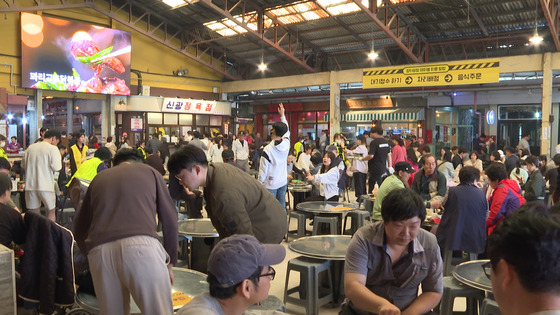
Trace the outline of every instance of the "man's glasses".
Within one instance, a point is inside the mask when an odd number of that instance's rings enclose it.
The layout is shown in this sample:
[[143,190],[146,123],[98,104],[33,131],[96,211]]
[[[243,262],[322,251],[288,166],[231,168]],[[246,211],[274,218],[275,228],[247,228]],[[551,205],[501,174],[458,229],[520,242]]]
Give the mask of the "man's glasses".
[[258,278],[263,277],[269,276],[267,277],[269,277],[271,281],[274,280],[276,273],[275,269],[274,268],[270,266],[269,268],[269,272],[268,273],[259,275]]
[[481,266],[484,272],[488,279],[491,279],[491,271],[492,265],[490,261],[482,265]]

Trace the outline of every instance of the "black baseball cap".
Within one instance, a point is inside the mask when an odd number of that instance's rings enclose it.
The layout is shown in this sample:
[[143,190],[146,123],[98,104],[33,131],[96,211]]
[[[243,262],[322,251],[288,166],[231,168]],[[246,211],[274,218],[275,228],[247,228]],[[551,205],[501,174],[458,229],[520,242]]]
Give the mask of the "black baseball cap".
[[413,167],[407,162],[401,161],[402,162],[397,162],[394,167],[395,173],[396,173],[399,171],[404,171],[410,173],[415,173],[415,171]]

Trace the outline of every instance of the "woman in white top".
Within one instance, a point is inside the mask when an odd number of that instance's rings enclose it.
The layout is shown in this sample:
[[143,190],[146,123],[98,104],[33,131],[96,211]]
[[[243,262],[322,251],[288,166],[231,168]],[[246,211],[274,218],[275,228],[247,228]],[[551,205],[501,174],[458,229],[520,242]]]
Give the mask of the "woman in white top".
[[519,159],[518,160],[515,167],[511,172],[509,178],[516,181],[519,185],[520,187],[525,184],[529,176],[527,163],[525,160]]
[[327,201],[338,201],[339,197],[338,181],[341,175],[341,171],[340,170],[335,163],[332,163],[336,158],[335,154],[329,151],[330,152],[326,152],[323,158],[323,165],[321,168],[320,173],[314,176],[312,175],[308,175],[307,178],[308,181],[312,181],[315,185],[319,184],[319,192],[322,197]]
[[213,163],[219,163],[223,162],[222,153],[224,149],[222,144],[223,138],[220,136],[213,138],[214,144],[209,148],[208,153],[210,157],[209,162]]
[[464,165],[465,166],[473,166],[478,169],[482,172],[483,171],[483,167],[482,162],[478,157],[479,157],[477,152],[476,151],[472,151],[469,156],[470,159],[465,162]]
[[456,175],[456,173],[453,167],[451,160],[452,153],[450,151],[446,151],[442,157],[442,160],[438,167],[438,172],[442,173],[446,178],[447,182],[452,182]]
[[249,169],[249,165],[248,161],[249,157],[249,146],[247,141],[240,137],[238,139],[233,141],[232,148],[233,151],[235,156],[236,162],[243,169],[247,172]]

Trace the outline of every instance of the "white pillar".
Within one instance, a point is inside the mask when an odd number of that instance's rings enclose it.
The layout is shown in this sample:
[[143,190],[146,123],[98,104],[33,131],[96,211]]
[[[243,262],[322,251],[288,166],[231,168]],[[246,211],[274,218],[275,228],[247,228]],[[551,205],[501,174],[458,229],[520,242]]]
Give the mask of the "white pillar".
[[42,126],[42,121],[41,119],[43,103],[42,100],[42,90],[38,89],[35,91],[33,100],[35,104],[35,110],[31,111],[28,111],[27,115],[27,119],[29,126],[29,141],[28,146],[36,141],[35,140],[39,138],[39,130]]
[[550,142],[551,140],[550,138],[552,133],[551,130],[550,118],[552,105],[552,83],[553,79],[552,74],[552,53],[544,53],[542,61],[543,76],[542,87],[542,108],[541,141],[541,150],[540,154],[552,154]]
[[71,135],[69,134],[73,133],[73,119],[74,105],[74,101],[73,99],[69,99],[68,101],[67,99],[66,110],[66,121],[67,125],[66,132],[67,130],[67,135]]
[[340,132],[340,86],[337,82],[337,71],[330,71],[330,104],[329,110],[330,108],[329,114],[330,113],[329,117],[330,123],[330,140],[334,139],[334,134]]

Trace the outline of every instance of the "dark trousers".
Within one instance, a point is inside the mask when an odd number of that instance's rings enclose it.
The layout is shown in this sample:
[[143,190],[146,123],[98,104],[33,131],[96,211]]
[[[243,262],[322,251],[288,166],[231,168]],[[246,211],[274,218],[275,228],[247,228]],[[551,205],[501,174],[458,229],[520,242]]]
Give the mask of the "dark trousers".
[[379,187],[380,186],[382,182],[382,178],[383,174],[379,174],[367,173],[369,174],[368,189],[368,193],[369,193],[373,190],[375,183],[377,183]]
[[355,193],[355,195],[358,201],[361,201],[361,196],[366,193],[366,183],[367,173],[356,172],[353,174]]

